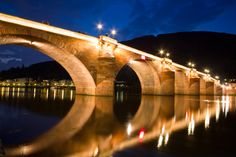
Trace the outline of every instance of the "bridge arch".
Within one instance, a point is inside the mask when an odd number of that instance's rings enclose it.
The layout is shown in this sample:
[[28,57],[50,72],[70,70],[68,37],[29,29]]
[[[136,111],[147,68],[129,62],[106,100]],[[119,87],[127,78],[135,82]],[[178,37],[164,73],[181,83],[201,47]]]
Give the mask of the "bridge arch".
[[0,45],[19,45],[31,48],[37,50],[46,55],[50,57],[60,64],[69,74],[71,77],[75,85],[76,89],[76,93],[78,94],[95,95],[95,90],[96,86],[93,78],[88,70],[82,62],[72,54],[63,49],[62,49],[58,47],[54,44],[46,40],[31,36],[27,35],[18,35],[20,34],[14,35],[11,34],[7,35],[1,35],[0,33]]
[[134,60],[130,61],[121,68],[119,70],[117,74],[118,76],[119,74],[125,66],[127,66],[132,69],[135,74],[137,75],[141,88],[141,94],[150,95],[159,94],[160,92],[161,85],[160,82],[159,77],[154,69],[150,63],[149,65],[149,61],[141,60]]

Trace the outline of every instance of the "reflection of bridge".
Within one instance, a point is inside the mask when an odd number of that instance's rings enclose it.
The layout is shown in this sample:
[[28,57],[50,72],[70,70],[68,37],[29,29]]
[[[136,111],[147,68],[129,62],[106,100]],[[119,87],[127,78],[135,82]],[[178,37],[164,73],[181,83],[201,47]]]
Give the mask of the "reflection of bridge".
[[172,95],[175,94],[191,94],[195,95],[202,94],[222,94],[223,88],[218,81],[206,74],[200,72],[195,69],[188,68],[173,62],[169,59],[157,57],[119,43],[115,40],[105,36],[101,36],[98,38],[82,34],[36,22],[31,21],[0,13],[0,44],[15,44],[29,47],[38,50],[52,58],[62,65],[68,72],[73,80],[76,87],[77,94],[100,95],[113,95],[114,91],[114,81],[121,68],[127,65],[132,68],[137,75],[140,81],[142,94]]
[[[210,119],[214,117],[218,122],[219,118],[219,115],[223,113],[225,117],[230,110],[235,110],[235,100],[229,97],[197,96],[154,97],[152,96],[143,96],[138,110],[134,116],[128,123],[131,127],[131,131],[128,131],[128,127],[119,123],[114,114],[112,105],[113,101],[111,97],[101,97],[77,96],[74,104],[71,110],[64,119],[53,128],[32,142],[24,145],[6,149],[7,156],[25,156],[32,155],[37,156],[35,153],[42,151],[49,156],[59,156],[62,154],[65,156],[96,156],[99,152],[101,156],[109,156],[116,152],[140,144],[140,139],[137,132],[141,129],[145,127],[145,134],[141,140],[143,142],[151,140],[158,140],[158,147],[159,147],[166,143],[173,133],[179,130],[184,129],[188,130],[188,135],[192,135],[196,126],[201,123],[205,124],[205,128],[210,127]],[[48,148],[51,152],[46,152]]]

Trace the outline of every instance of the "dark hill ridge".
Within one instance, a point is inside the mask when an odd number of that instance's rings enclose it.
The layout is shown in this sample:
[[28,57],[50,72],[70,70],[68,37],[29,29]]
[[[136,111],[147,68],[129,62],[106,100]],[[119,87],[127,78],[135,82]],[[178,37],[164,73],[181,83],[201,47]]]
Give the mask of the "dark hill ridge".
[[224,33],[206,32],[180,32],[178,33],[165,34],[154,36],[145,36],[122,42],[124,44],[138,49],[155,55],[159,55],[158,52],[161,48],[171,53],[171,59],[175,62],[179,63],[183,65],[187,65],[187,62],[191,61],[195,62],[198,70],[203,72],[203,68],[207,67],[211,70],[213,74],[221,75],[221,78],[236,78],[236,35],[228,34]]
[[66,79],[70,79],[70,77],[66,70],[59,64],[55,61],[46,61],[48,62],[44,62],[33,64],[28,67],[21,67],[11,68],[8,70],[7,70],[0,72],[0,79],[5,80],[5,79],[24,78],[32,78],[35,80],[50,80],[54,79],[57,80]]

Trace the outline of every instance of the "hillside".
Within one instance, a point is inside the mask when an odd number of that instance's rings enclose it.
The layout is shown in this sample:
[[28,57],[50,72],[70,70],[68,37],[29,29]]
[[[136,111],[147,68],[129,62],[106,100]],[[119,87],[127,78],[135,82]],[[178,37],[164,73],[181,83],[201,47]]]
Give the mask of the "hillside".
[[30,65],[32,66],[26,67],[21,67],[11,68],[11,69],[0,72],[0,79],[4,80],[5,79],[23,78],[28,77],[32,78],[36,80],[55,79],[55,80],[66,79],[70,79],[70,77],[63,67],[56,62],[54,61],[46,61],[48,62],[43,62]]
[[211,70],[214,75],[219,75],[223,78],[236,78],[236,61],[235,63],[236,57],[236,35],[222,33],[208,32],[181,32],[177,33],[165,34],[154,36],[145,36],[122,42],[123,44],[145,51],[155,55],[159,55],[158,52],[161,48],[167,51],[171,54],[170,58],[175,62],[185,65],[190,61],[195,62],[198,70],[203,72],[203,69],[207,67]]

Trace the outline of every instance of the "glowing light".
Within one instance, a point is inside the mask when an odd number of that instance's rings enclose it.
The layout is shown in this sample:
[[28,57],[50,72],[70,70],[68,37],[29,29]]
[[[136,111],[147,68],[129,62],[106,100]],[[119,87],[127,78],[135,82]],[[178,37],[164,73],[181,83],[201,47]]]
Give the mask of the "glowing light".
[[127,135],[130,136],[132,131],[132,125],[129,123],[127,126]]
[[47,87],[46,94],[46,99],[48,99],[49,95],[49,89]]
[[34,88],[33,92],[33,96],[35,99],[36,95],[36,88]]
[[61,95],[61,99],[64,100],[65,92],[66,91],[62,90]]
[[96,147],[93,154],[93,157],[96,157],[97,156],[99,152],[99,148],[97,147]]
[[169,134],[167,132],[165,136],[164,144],[165,146],[168,142],[169,138]]
[[57,90],[54,89],[53,92],[53,98],[55,101]]
[[70,100],[74,99],[73,98],[73,90],[71,90],[70,93]]
[[218,99],[216,106],[216,122],[218,122],[220,114],[220,101]]
[[215,79],[219,79],[219,76],[215,76]]
[[210,73],[210,70],[208,69],[204,69],[204,72],[208,74]]
[[15,95],[15,87],[13,87],[12,92],[12,96],[14,99]]
[[164,50],[160,50],[160,52],[159,52],[161,56],[164,54]]
[[20,93],[20,88],[18,86],[17,91],[17,97],[19,97]]
[[170,53],[166,53],[166,57],[169,57],[170,55]]
[[2,87],[1,90],[1,96],[4,96],[4,93],[5,87]]
[[130,64],[133,64],[135,61],[131,59],[129,61]]
[[100,32],[103,28],[103,24],[99,23],[98,25],[97,23],[97,28]]
[[146,59],[146,56],[142,55],[141,54],[141,59],[144,60]]
[[210,113],[208,107],[207,109],[205,119],[205,128],[209,128],[210,122]]
[[222,111],[225,115],[226,118],[229,111],[230,103],[229,96],[222,96]]
[[140,129],[138,136],[140,141],[141,143],[144,137],[145,133],[145,132],[144,128]]
[[163,125],[162,128],[161,134],[164,134],[165,130],[165,125]]
[[157,147],[160,148],[162,146],[163,140],[163,135],[160,135],[158,141]]
[[188,126],[188,135],[193,135],[194,133],[195,126],[195,122],[193,117],[193,113],[191,116],[191,119]]
[[114,37],[117,33],[118,32],[114,29],[113,30],[112,28],[111,33]]
[[196,66],[195,65],[193,62],[188,62],[188,66],[192,68]]

